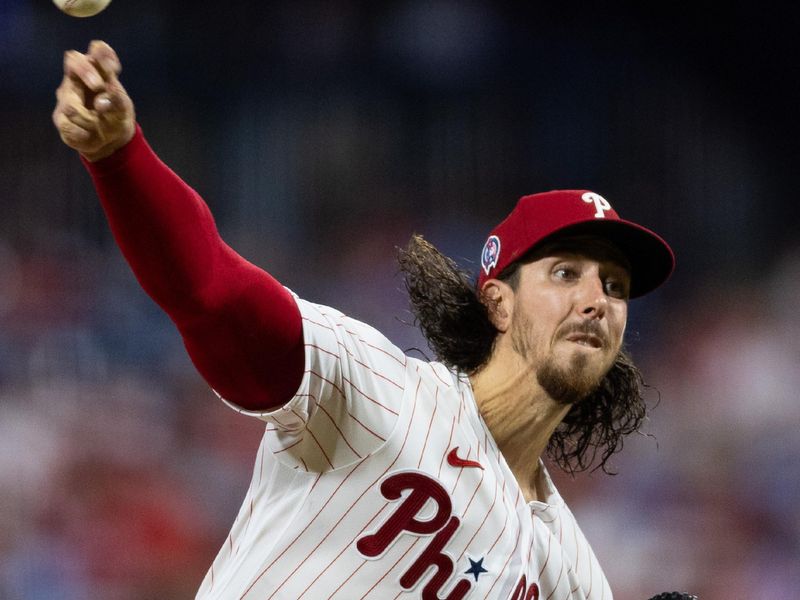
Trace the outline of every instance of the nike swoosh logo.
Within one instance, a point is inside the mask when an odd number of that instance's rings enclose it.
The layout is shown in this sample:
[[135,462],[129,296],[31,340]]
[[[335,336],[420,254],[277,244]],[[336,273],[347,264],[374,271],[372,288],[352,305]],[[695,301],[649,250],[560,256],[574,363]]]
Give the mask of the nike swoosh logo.
[[450,450],[447,456],[447,460],[448,464],[454,467],[472,467],[479,468],[483,470],[484,468],[479,462],[460,458],[457,454],[459,447],[457,446]]

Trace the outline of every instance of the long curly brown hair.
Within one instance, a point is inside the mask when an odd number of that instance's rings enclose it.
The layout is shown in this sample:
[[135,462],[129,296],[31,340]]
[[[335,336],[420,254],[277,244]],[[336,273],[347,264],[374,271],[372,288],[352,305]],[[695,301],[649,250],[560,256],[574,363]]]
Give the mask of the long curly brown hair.
[[[399,251],[398,261],[404,276],[413,314],[437,359],[450,367],[471,375],[479,371],[490,358],[498,332],[490,320],[487,307],[479,298],[470,275],[419,235],[414,235],[405,249]],[[624,436],[639,430],[646,416],[646,405],[643,398],[644,382],[640,372],[626,352],[621,351],[599,386],[583,401],[573,404],[571,409],[552,435],[546,450],[547,456],[566,472],[573,473],[589,469],[594,463],[608,473],[607,462],[612,455],[622,449]],[[500,276],[514,287],[515,281],[513,269]]]

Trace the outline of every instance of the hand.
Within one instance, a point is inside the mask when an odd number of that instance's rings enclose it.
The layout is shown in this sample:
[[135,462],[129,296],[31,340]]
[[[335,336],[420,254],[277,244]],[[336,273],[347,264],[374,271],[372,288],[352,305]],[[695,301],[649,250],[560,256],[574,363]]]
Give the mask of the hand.
[[91,42],[86,54],[71,50],[64,53],[64,77],[56,92],[57,103],[52,115],[53,121],[64,143],[79,152],[92,163],[108,156],[128,143],[135,133],[135,116],[133,104],[118,78],[122,66],[114,50],[104,42],[95,40]]

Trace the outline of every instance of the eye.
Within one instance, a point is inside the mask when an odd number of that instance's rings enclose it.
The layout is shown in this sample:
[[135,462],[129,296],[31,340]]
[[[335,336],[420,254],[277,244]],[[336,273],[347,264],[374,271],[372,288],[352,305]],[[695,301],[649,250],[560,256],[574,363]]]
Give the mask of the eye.
[[567,281],[571,281],[576,279],[580,276],[578,272],[575,268],[568,266],[562,266],[555,267],[553,274],[555,278]]
[[604,289],[606,294],[612,297],[626,299],[629,294],[627,283],[623,280],[609,277],[604,282]]

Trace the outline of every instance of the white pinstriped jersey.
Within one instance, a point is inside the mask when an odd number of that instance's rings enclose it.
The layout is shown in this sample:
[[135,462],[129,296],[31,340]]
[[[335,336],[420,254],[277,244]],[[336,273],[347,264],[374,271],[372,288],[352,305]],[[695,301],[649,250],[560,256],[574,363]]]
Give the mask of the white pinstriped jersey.
[[282,408],[268,413],[239,412],[256,416],[267,423],[247,495],[227,539],[201,585],[197,598],[226,600],[313,599],[498,599],[502,600],[569,599],[612,600],[608,582],[574,518],[545,473],[549,494],[545,502],[527,502],[478,412],[467,377],[454,373],[441,364],[409,358],[377,331],[330,308],[297,300],[303,318],[306,370],[296,397]]

